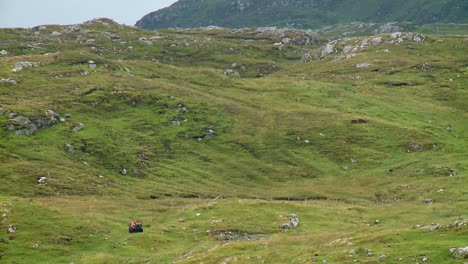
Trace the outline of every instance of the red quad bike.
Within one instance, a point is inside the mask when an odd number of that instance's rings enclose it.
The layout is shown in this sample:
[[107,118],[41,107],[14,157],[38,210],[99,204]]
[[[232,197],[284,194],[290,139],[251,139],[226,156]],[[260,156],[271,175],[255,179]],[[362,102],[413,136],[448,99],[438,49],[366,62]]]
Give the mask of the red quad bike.
[[129,225],[129,233],[136,233],[143,232],[143,228],[141,223],[137,223],[133,228],[132,225]]

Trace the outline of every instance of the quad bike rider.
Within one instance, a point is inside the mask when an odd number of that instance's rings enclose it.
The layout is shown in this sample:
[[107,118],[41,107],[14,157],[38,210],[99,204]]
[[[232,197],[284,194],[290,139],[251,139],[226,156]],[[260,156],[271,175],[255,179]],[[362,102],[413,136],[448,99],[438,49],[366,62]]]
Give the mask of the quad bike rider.
[[132,221],[130,225],[129,226],[129,233],[132,233],[143,232],[143,229],[142,224],[137,222],[138,221]]

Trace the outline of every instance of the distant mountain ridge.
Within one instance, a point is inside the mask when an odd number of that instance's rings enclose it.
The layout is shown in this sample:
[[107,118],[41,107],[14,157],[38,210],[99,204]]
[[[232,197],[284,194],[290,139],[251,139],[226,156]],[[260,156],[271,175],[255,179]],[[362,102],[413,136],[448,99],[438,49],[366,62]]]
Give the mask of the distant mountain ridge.
[[330,25],[343,24],[358,21],[362,22],[381,23],[396,21],[406,21],[418,24],[445,23],[468,23],[468,1],[464,0],[385,0],[381,1],[369,0],[358,0],[354,1],[340,0],[180,0],[169,7],[147,14],[136,23],[137,27],[149,29],[177,27],[182,28],[202,27],[212,25],[234,28],[268,26],[307,28],[314,29]]

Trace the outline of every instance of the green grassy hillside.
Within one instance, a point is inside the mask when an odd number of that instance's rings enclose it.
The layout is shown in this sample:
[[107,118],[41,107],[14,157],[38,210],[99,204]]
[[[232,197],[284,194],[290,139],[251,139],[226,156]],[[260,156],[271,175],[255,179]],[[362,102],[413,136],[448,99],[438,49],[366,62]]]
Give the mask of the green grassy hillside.
[[[333,50],[323,53],[325,43],[309,46],[288,45],[271,36],[259,35],[256,31],[212,30],[175,30],[147,31],[119,25],[109,20],[100,19],[77,26],[49,26],[30,29],[0,29],[0,49],[7,52],[0,57],[0,203],[1,214],[0,263],[322,263],[325,259],[329,263],[411,263],[427,261],[434,263],[464,263],[450,256],[450,248],[467,246],[467,224],[452,225],[456,220],[468,219],[467,166],[468,52],[466,36],[436,36],[404,33],[401,37],[382,33],[380,42],[370,37],[340,39],[328,44]],[[301,221],[297,228],[281,233],[280,225],[288,222],[289,214],[296,214]],[[133,218],[143,222],[145,233],[127,234],[127,225]],[[30,130],[33,124],[38,130],[29,135],[18,135]],[[24,62],[21,70],[12,71],[18,62]],[[6,232],[11,224],[17,232]]]
[[169,7],[158,10],[144,16],[135,25],[139,27],[149,29],[178,27],[176,28],[188,28],[208,26],[213,25],[231,28],[269,26],[307,28],[315,29],[336,24],[347,24],[352,22],[383,23],[398,21],[405,21],[420,24],[447,23],[467,23],[468,2],[461,0],[397,0],[389,1],[357,0],[353,1],[335,0],[241,0],[234,1],[221,0],[180,0]]

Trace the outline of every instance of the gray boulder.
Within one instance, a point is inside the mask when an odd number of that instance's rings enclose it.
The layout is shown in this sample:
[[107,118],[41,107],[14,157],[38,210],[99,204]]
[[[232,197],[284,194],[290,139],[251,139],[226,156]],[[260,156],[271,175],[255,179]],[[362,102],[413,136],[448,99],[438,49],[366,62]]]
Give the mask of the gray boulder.
[[17,229],[15,226],[11,225],[9,225],[7,229],[7,233],[15,233]]
[[259,27],[261,28],[256,28],[258,29],[254,32],[257,34],[257,37],[273,37],[282,39],[283,38],[286,36],[285,31],[287,30],[283,29],[279,29],[275,27]]
[[24,69],[31,68],[33,67],[33,64],[30,62],[18,62],[15,64],[15,68],[12,69],[12,72],[18,72]]
[[38,184],[41,185],[45,184],[47,182],[47,178],[45,177],[40,177],[38,180]]
[[75,32],[80,31],[81,28],[80,25],[71,25],[67,27],[62,31],[66,34],[67,34]]
[[468,259],[468,246],[464,246],[466,247],[456,248],[451,248],[450,251],[452,257],[456,259]]
[[310,62],[312,59],[312,55],[308,52],[304,54],[301,59],[301,62],[306,63]]
[[352,51],[353,49],[353,47],[348,45],[346,46],[344,46],[342,52],[343,53],[348,53]]
[[299,219],[296,214],[291,214],[290,218],[289,219],[289,223],[285,223],[281,225],[280,226],[280,230],[283,232],[285,232],[289,230],[290,229],[296,229],[299,224]]
[[74,155],[75,153],[75,149],[73,145],[69,144],[65,144],[66,150],[69,155]]
[[296,34],[292,39],[291,43],[294,45],[300,45],[304,46],[309,45],[315,45],[321,43],[322,39],[319,34],[316,33],[312,31],[295,31],[294,34]]
[[382,37],[374,37],[376,38],[372,38],[370,41],[370,44],[373,45],[378,45],[382,43]]
[[3,79],[5,78],[1,78],[0,81],[0,83],[3,83],[15,85],[17,84],[17,81],[13,79],[9,78]]
[[395,32],[389,35],[390,39],[395,40],[401,38],[402,34],[401,32]]
[[403,31],[403,28],[394,24],[389,23],[381,26],[377,29],[373,31],[373,34],[378,35],[376,34],[391,33],[401,31]]
[[9,119],[10,123],[8,127],[9,130],[14,131],[18,135],[31,135],[38,130],[38,127],[28,118],[24,116],[16,116],[13,118]]
[[328,43],[328,44],[321,48],[317,50],[316,54],[318,58],[324,58],[333,53],[334,53],[335,49],[335,45],[330,43]]
[[72,129],[75,133],[76,132],[83,130],[85,128],[84,124],[80,123],[76,124]]
[[96,69],[96,65],[95,61],[91,60],[89,60],[88,63],[89,68],[93,70]]
[[354,66],[359,69],[360,68],[367,68],[373,65],[369,63],[359,63]]
[[0,53],[0,55],[7,55],[8,53],[9,52],[5,50],[1,50]]
[[239,72],[235,71],[231,69],[226,69],[224,72],[224,76],[235,77],[240,77],[240,76]]
[[42,117],[34,119],[31,119],[25,116],[19,115],[15,113],[11,113],[9,117],[9,123],[8,128],[10,131],[14,131],[17,135],[33,135],[36,131],[54,124],[57,122],[57,118],[54,115],[49,118],[44,118]]
[[291,45],[292,43],[292,39],[287,37],[285,38],[284,38],[280,41],[285,45]]

